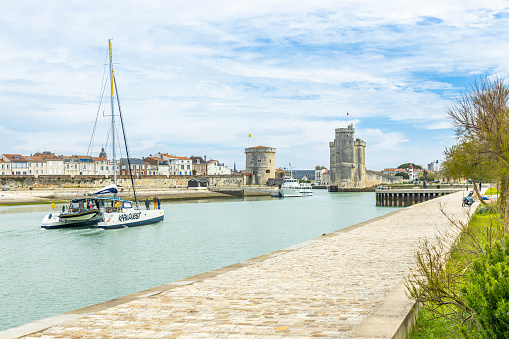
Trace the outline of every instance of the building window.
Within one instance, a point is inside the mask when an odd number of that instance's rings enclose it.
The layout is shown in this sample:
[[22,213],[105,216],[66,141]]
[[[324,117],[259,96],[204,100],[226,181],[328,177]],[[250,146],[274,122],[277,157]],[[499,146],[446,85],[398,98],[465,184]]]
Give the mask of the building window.
[[267,168],[266,173],[270,173],[270,169],[268,169]]

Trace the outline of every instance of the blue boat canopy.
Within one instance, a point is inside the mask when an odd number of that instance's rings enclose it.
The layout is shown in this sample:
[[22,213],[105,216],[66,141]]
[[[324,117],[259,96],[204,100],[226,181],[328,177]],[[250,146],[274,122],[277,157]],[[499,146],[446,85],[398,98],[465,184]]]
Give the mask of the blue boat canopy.
[[100,196],[109,195],[114,195],[118,193],[118,190],[116,185],[115,184],[111,184],[111,185],[105,187],[95,192],[91,192],[87,195],[102,195]]

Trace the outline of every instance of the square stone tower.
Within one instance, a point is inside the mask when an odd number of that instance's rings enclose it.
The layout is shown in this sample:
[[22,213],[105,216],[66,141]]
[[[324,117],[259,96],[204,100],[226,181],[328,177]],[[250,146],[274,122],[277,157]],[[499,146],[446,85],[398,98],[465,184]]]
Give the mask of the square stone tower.
[[366,187],[365,149],[366,143],[359,139],[354,140],[354,136],[355,130],[352,123],[346,128],[337,128],[335,131],[335,137],[334,141],[329,143],[330,151],[330,184],[339,188],[362,188]]
[[276,149],[274,148],[262,146],[256,146],[245,149],[246,159],[246,175],[248,176],[247,181],[248,184],[264,185],[268,182],[269,178],[275,178],[275,157]]

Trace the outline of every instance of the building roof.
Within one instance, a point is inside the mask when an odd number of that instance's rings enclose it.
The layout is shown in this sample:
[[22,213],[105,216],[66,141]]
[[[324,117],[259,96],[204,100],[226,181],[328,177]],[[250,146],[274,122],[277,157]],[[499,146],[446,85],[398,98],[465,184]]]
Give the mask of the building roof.
[[159,165],[159,162],[166,162],[167,164],[167,160],[157,157],[150,156],[143,159],[146,163],[154,165]]
[[315,176],[315,170],[293,170],[293,177],[299,179],[304,178],[302,177],[306,176],[310,179],[314,180]]
[[[142,159],[136,158],[129,158],[129,163],[132,165],[146,165],[146,161],[145,163]],[[128,163],[127,158],[122,158],[121,157],[120,162]]]
[[192,160],[193,164],[205,164],[205,160],[201,157],[199,157],[191,156],[190,159]]
[[182,160],[192,160],[186,157],[175,156],[164,153],[159,153],[163,156],[170,158]]
[[38,162],[45,162],[45,159],[41,158],[43,157],[37,156],[25,156],[24,158],[29,161]]
[[3,154],[9,161],[14,162],[25,162],[27,161],[24,156],[23,156],[19,154]]

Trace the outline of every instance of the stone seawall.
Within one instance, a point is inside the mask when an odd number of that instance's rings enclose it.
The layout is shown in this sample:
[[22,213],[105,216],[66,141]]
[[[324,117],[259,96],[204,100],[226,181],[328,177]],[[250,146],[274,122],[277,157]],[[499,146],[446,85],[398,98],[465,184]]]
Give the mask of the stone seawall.
[[379,173],[370,170],[366,170],[366,187],[372,187],[377,186],[381,184],[392,184],[403,183],[403,177],[401,176],[392,176]]
[[290,337],[297,338],[321,337],[338,338],[404,338],[415,319],[416,304],[405,296],[404,278],[415,263],[414,253],[421,239],[452,229],[449,220],[440,211],[441,206],[452,219],[465,220],[475,208],[462,209],[462,191],[415,205],[318,238],[233,265],[170,283],[134,294],[0,332],[2,338],[24,337],[29,338],[154,338],[158,337],[171,338],[219,338],[232,337],[255,338],[265,337],[276,338]]
[[[97,176],[88,175],[76,176],[65,175],[53,176],[49,175],[45,176],[33,176],[28,175],[24,176],[0,176],[0,186],[8,188],[25,188],[33,186],[38,187],[60,186],[65,187],[102,187],[113,183],[113,177]],[[190,179],[195,178],[206,179],[212,187],[214,185],[221,187],[239,186],[245,184],[245,175],[216,175],[214,176],[168,176],[143,176],[139,178],[135,178],[135,186],[140,187],[167,188],[186,187]],[[124,186],[131,186],[131,178],[128,176],[117,176],[117,184]]]

